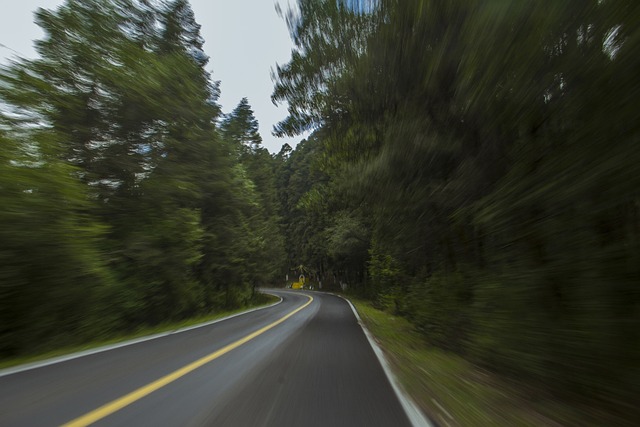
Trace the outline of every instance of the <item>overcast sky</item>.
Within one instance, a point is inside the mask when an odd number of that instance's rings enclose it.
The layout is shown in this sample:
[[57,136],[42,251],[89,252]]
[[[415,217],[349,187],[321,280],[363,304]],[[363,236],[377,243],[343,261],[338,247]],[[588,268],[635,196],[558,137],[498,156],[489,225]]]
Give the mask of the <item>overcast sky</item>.
[[[238,103],[242,97],[247,97],[259,122],[264,146],[272,152],[278,152],[285,141],[294,147],[301,137],[292,139],[278,138],[271,135],[272,125],[286,117],[286,105],[275,107],[270,99],[273,87],[269,72],[276,63],[283,64],[289,61],[292,45],[285,22],[276,14],[274,0],[190,0],[197,22],[202,25],[201,33],[205,41],[204,50],[211,57],[207,69],[213,72],[213,80],[221,80],[221,95],[220,102],[225,113],[230,112]],[[39,6],[50,10],[62,4],[64,0],[19,0],[3,5],[0,15],[0,44],[7,47],[0,46],[0,61],[5,64],[7,59],[17,54],[31,58],[36,56],[32,41],[41,38],[44,34],[33,22],[33,13]],[[282,7],[286,11],[287,0],[279,0]]]

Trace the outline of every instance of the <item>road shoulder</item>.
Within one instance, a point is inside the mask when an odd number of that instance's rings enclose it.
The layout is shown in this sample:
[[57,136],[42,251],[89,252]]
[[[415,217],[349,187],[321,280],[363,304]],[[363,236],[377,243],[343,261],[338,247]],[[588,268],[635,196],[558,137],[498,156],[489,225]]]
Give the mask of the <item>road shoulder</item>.
[[209,320],[193,319],[174,324],[163,325],[155,329],[161,332],[151,333],[135,334],[134,337],[126,337],[116,338],[105,344],[104,342],[96,343],[87,343],[82,349],[70,350],[66,353],[64,349],[53,353],[57,355],[52,356],[48,354],[37,356],[27,359],[34,360],[23,363],[19,362],[15,364],[11,364],[11,361],[2,361],[11,365],[4,368],[0,369],[0,378],[5,376],[46,366],[52,365],[87,356],[164,337],[170,335],[195,329],[207,326],[250,313],[272,307],[282,302],[282,298],[269,294],[267,289],[264,293],[273,296],[279,300],[255,307],[245,308],[237,310],[229,311],[219,315],[210,316]]
[[337,294],[332,294],[345,300],[349,305],[363,331],[396,395],[412,425],[416,427],[433,427],[434,425],[424,414],[412,398],[405,390],[396,376],[387,359],[383,350],[380,346],[374,335],[369,331],[365,323],[360,316],[357,309],[349,299]]

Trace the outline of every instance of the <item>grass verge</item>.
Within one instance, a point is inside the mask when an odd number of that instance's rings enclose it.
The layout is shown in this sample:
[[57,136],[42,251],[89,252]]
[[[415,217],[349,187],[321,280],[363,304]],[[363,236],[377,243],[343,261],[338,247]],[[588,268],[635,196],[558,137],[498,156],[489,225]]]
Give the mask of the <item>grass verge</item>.
[[233,310],[222,311],[207,315],[191,318],[176,322],[169,322],[151,327],[148,326],[142,327],[132,332],[124,334],[115,334],[110,337],[102,337],[94,341],[84,343],[80,345],[65,347],[42,353],[27,355],[9,359],[0,360],[0,369],[4,369],[24,364],[37,362],[78,352],[94,349],[164,332],[176,330],[208,322],[219,319],[248,310],[267,306],[278,302],[279,298],[269,294],[260,294],[260,298],[253,304]]
[[408,320],[373,308],[370,303],[349,297],[354,305],[368,330],[374,335],[402,386],[429,418],[440,426],[532,426],[586,426],[619,425],[609,423],[614,420],[607,414],[599,413],[593,408],[576,408],[558,401],[541,390],[531,388],[526,384],[510,382],[473,364],[461,357],[428,345]]

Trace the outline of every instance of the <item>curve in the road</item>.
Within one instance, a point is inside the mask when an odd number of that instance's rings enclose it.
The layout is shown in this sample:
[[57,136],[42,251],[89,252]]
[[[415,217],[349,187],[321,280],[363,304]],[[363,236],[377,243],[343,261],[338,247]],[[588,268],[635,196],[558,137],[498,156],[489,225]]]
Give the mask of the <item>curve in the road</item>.
[[362,425],[392,427],[426,425],[415,420],[404,405],[391,377],[386,374],[376,355],[374,342],[369,342],[353,308],[343,299],[322,293],[270,289],[265,291],[278,296],[282,303],[215,323],[82,356],[6,374],[0,377],[0,426],[27,427],[59,425],[136,426],[224,427],[249,426],[276,427],[349,427]]
[[210,362],[235,349],[278,325],[305,308],[313,302],[313,297],[306,295],[309,299],[306,303],[290,312],[281,318],[226,346],[183,367],[161,378],[130,393],[104,405],[63,425],[62,427],[84,427],[92,424],[107,416],[112,414],[140,399],[169,384]]

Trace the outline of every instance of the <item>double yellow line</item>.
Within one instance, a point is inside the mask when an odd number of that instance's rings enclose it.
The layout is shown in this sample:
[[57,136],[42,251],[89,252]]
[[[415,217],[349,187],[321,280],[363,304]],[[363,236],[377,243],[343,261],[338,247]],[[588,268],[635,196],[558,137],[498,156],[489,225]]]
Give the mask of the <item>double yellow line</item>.
[[147,385],[141,387],[125,395],[67,423],[61,427],[76,427],[87,426],[96,422],[110,415],[176,380],[231,351],[280,324],[306,307],[314,300],[311,296],[306,295],[309,299],[305,304],[272,323],[226,346],[183,367]]

